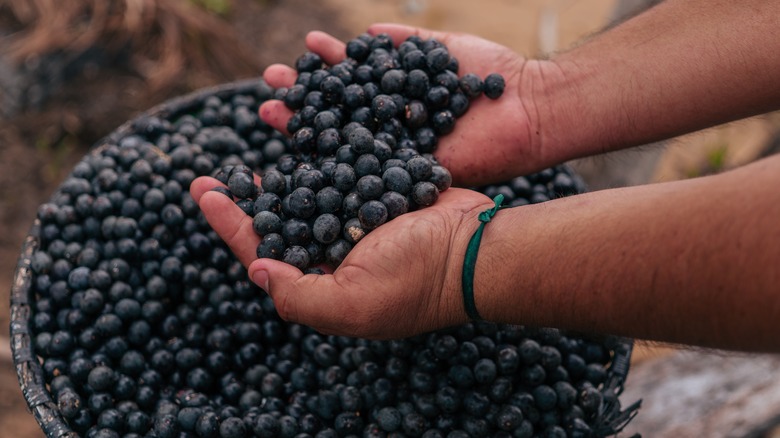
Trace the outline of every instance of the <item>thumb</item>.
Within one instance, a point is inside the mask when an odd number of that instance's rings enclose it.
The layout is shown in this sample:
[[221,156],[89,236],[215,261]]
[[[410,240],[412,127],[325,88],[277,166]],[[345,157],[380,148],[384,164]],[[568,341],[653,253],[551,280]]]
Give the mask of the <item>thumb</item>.
[[249,265],[248,272],[253,282],[266,291],[273,300],[278,314],[282,319],[307,325],[324,332],[331,332],[342,325],[339,318],[343,319],[346,293],[343,287],[335,281],[333,275],[325,274],[311,274],[305,275],[298,269],[284,262],[265,258],[255,260]]

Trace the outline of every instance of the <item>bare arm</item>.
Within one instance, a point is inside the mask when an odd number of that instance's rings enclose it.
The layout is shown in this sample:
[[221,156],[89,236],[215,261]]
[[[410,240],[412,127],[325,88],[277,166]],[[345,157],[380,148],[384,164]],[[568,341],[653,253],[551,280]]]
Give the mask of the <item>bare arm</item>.
[[780,155],[720,175],[677,182],[602,191],[499,212],[486,227],[478,259],[475,287],[477,305],[484,318],[508,322],[561,326],[589,332],[616,333],[639,338],[714,347],[755,350],[780,351],[780,343],[775,335],[780,329],[780,192]]
[[776,79],[780,66],[780,39],[776,37],[780,28],[780,2],[753,0],[739,2],[716,0],[667,0],[659,5],[567,52],[554,57],[549,61],[529,62],[526,67],[524,88],[530,96],[525,104],[532,109],[541,150],[555,162],[646,143],[780,108],[780,82]]

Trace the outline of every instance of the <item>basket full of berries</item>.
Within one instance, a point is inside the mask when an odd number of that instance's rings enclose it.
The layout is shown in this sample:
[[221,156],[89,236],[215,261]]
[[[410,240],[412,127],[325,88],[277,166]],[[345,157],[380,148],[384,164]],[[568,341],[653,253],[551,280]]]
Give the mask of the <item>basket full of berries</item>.
[[[324,335],[304,325],[285,322],[276,313],[272,299],[249,281],[245,269],[209,226],[188,191],[196,176],[213,176],[226,184],[222,191],[249,215],[262,238],[257,256],[278,258],[316,275],[322,262],[336,267],[365,234],[400,215],[430,205],[452,182],[449,172],[432,157],[439,137],[447,135],[473,99],[500,98],[504,78],[459,75],[457,61],[435,40],[411,39],[395,47],[387,36],[361,36],[350,43],[353,53],[345,62],[328,67],[312,52],[299,58],[297,84],[275,90],[259,79],[221,85],[169,101],[126,123],[94,146],[47,202],[41,205],[18,262],[11,295],[11,332],[14,363],[27,404],[47,436],[265,437],[328,436],[605,436],[617,434],[636,412],[638,402],[622,409],[619,397],[627,375],[632,343],[628,338],[583,336],[554,329],[475,322],[406,339],[381,341]],[[584,185],[567,166],[558,166],[498,184],[474,188],[491,197],[502,194],[507,206],[519,207],[585,191]],[[269,99],[283,100],[293,112],[288,137],[264,123],[257,115],[258,106]],[[401,50],[422,60],[407,69],[399,59]],[[398,82],[420,84],[420,89],[398,86]]]

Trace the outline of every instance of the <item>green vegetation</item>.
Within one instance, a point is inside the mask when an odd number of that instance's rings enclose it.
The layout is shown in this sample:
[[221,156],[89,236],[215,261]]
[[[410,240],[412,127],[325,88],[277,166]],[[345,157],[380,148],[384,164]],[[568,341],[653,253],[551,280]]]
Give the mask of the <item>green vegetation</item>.
[[205,9],[218,15],[223,16],[227,15],[230,11],[232,5],[230,0],[188,0],[193,4],[197,6]]

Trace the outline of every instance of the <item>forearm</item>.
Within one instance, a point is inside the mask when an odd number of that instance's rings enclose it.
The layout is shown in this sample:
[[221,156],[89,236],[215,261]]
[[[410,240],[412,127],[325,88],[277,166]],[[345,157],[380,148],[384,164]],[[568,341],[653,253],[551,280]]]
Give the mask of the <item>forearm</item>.
[[527,107],[535,115],[537,139],[550,162],[555,162],[646,143],[776,109],[780,104],[780,88],[776,75],[780,68],[780,39],[775,37],[780,26],[780,3],[771,1],[667,0],[656,7],[548,61],[528,62],[525,88],[534,102]]
[[484,318],[505,322],[560,327],[591,332],[619,334],[640,338],[726,348],[780,351],[780,340],[766,334],[780,330],[780,268],[780,190],[780,157],[774,157],[731,172],[707,178],[596,192],[520,208],[502,210],[485,229],[475,276],[476,302]]

